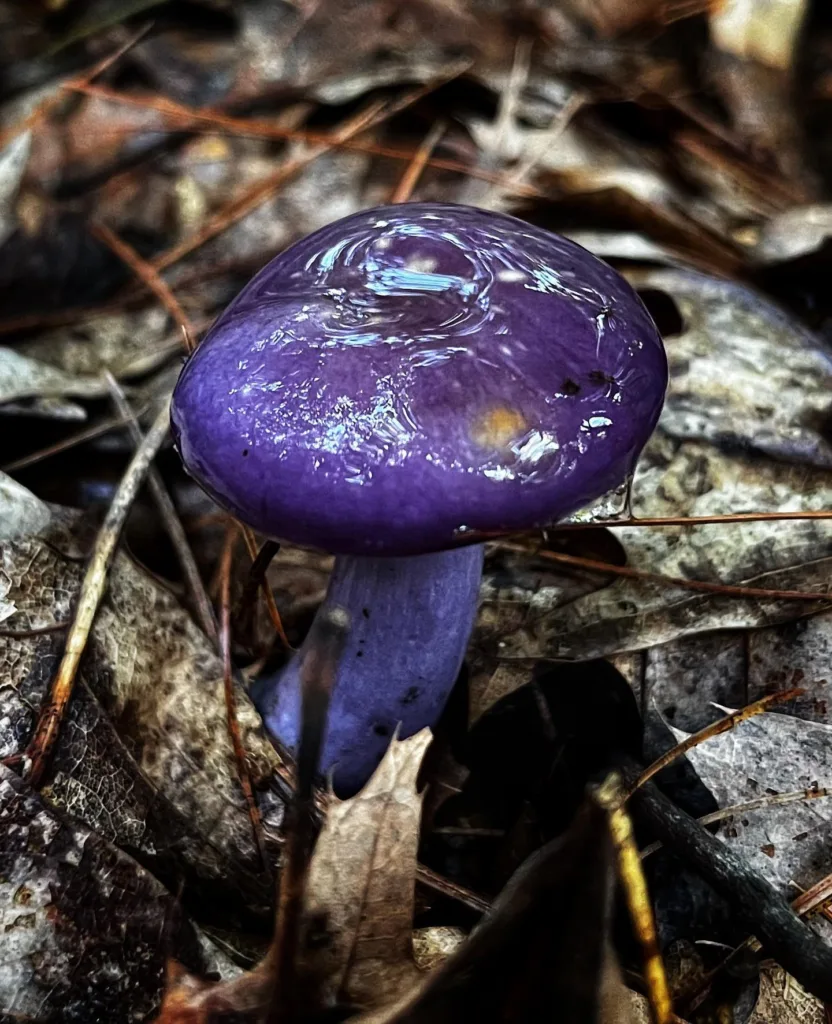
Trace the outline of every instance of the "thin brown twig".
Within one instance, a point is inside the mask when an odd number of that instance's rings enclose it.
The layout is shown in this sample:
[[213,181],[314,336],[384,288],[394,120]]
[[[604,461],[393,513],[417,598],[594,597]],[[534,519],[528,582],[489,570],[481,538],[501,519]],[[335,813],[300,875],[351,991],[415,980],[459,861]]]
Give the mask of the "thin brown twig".
[[674,1019],[671,995],[658,943],[657,932],[648,890],[634,834],[633,825],[625,806],[627,797],[619,777],[613,773],[595,791],[595,799],[607,813],[613,846],[615,850],[619,875],[635,933],[642,949],[643,971],[648,1000],[654,1024],[670,1024]]
[[479,913],[486,913],[491,907],[490,901],[469,889],[444,877],[423,864],[417,864],[415,876],[417,881],[436,892],[458,902]]
[[56,742],[64,715],[73,690],[76,674],[99,606],[106,590],[110,571],[124,524],[149,467],[165,440],[169,426],[169,406],[165,403],[142,443],[137,449],[120,483],[97,536],[90,562],[82,582],[74,618],[68,633],[65,649],[48,698],[42,709],[27,751],[28,768],[24,775],[34,788],[39,785]]
[[[155,467],[151,466],[148,471],[147,482],[166,531],[176,554],[200,626],[213,645],[218,649],[218,636],[216,623],[211,604],[183,527],[160,473]],[[125,420],[134,443],[139,446],[143,440],[143,435],[135,415],[120,385],[109,371],[105,371],[104,375],[117,410]]]
[[765,696],[759,700],[712,723],[695,733],[690,735],[684,740],[658,758],[642,772],[629,791],[628,796],[643,785],[671,763],[705,741],[729,731],[741,723],[767,710],[771,707],[794,699],[802,695],[805,691],[799,687]]
[[232,521],[228,526],[220,564],[220,620],[219,643],[223,666],[224,692],[228,733],[231,740],[238,779],[246,802],[254,839],[263,870],[270,869],[264,841],[261,816],[255,797],[247,762],[246,751],[242,741],[236,710],[231,649],[230,599],[230,586],[233,549],[238,535],[238,528]]
[[[275,630],[286,650],[293,650],[284,629],[279,611],[276,604],[267,576],[263,573],[260,579],[259,584],[270,619]],[[252,529],[244,524],[240,524],[246,548],[253,565],[257,562],[258,554],[257,543]]]
[[[697,818],[700,825],[707,826],[743,814],[749,813],[775,806],[780,806],[792,803],[824,798],[832,794],[830,790],[825,788],[808,789],[783,793],[773,793],[757,799],[725,807]],[[656,841],[646,846],[641,850],[640,854],[642,861],[663,847],[662,841]]]
[[532,555],[563,564],[611,575],[657,583],[668,586],[731,597],[775,600],[832,602],[832,594],[749,587],[741,585],[722,584],[671,576],[626,566],[617,566],[613,564],[543,549],[533,550],[523,545],[500,541],[499,546],[504,549]]
[[196,346],[193,325],[169,287],[159,274],[152,264],[143,259],[131,246],[120,238],[106,225],[98,222],[91,225],[92,233],[107,245],[136,275],[151,291],[181,330],[187,352],[193,352]]
[[417,184],[435,148],[441,139],[447,127],[447,122],[443,119],[439,119],[434,124],[415,153],[390,197],[390,203],[401,203],[409,201]]

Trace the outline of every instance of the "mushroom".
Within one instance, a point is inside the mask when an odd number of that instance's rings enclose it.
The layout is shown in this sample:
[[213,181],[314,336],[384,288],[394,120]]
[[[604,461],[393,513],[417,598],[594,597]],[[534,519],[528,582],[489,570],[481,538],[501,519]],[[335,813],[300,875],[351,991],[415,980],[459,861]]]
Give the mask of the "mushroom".
[[[482,536],[549,525],[613,490],[627,479],[659,416],[667,383],[667,363],[660,336],[642,302],[617,272],[575,243],[509,216],[453,204],[415,203],[366,210],[331,224],[287,248],[258,273],[220,317],[181,373],[174,395],[171,422],[186,470],[225,508],[266,536],[324,549],[337,555],[325,603],[346,608],[353,625],[339,669],[320,766],[342,796],[354,792],[369,778],[398,726],[403,738],[436,721],[458,676],[475,617],[483,557]],[[289,753],[296,749],[300,724],[299,664],[303,650],[278,675],[257,682],[253,697],[273,738]]]

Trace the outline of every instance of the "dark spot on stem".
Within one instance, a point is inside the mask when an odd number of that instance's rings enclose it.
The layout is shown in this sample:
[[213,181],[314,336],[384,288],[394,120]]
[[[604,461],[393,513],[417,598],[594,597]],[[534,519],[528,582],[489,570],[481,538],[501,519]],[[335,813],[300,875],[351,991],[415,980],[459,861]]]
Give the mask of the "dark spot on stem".
[[369,609],[365,607],[363,608],[362,609],[362,614],[365,619],[369,619],[370,615]]
[[375,734],[381,737],[386,737],[390,735],[390,730],[386,725],[380,724],[376,724],[373,729]]
[[244,449],[242,453],[243,457],[247,457],[249,454],[249,449]]
[[563,383],[562,388],[565,395],[572,396],[579,394],[581,389],[579,384],[571,378],[566,378]]
[[419,689],[415,686],[410,686],[401,700],[402,704],[409,705],[413,703],[419,696]]

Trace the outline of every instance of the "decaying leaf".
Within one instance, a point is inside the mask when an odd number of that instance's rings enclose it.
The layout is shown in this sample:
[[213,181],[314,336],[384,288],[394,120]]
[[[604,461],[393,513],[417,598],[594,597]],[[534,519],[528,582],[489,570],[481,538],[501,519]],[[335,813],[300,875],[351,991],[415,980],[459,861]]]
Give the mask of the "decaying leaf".
[[670,389],[660,424],[665,433],[681,440],[704,440],[718,446],[737,446],[783,459],[829,467],[832,463],[832,449],[825,435],[825,425],[832,409],[832,358],[809,331],[766,299],[739,284],[687,271],[661,268],[633,275],[638,288],[664,291],[677,303],[684,325],[683,332],[666,340],[670,371]]
[[[765,713],[748,720],[733,730],[693,748],[686,756],[701,780],[713,794],[720,807],[729,807],[771,794],[832,787],[832,727],[781,714]],[[732,817],[719,826],[720,837],[744,856],[747,861],[792,899],[799,894],[794,885],[806,889],[828,873],[827,853],[832,833],[832,804],[827,798],[777,805]],[[674,728],[675,739],[682,741],[688,734]]]
[[0,960],[0,1015],[6,1020],[106,1021],[117,1024],[143,1019],[158,1006],[166,956],[174,955],[194,970],[212,970],[201,949],[198,934],[182,915],[173,896],[139,864],[76,821],[68,820],[46,805],[12,772],[0,765],[0,930],[3,939]]
[[46,332],[17,346],[17,351],[32,359],[74,376],[98,376],[105,368],[118,378],[146,373],[182,350],[181,338],[167,334],[167,312],[157,307],[151,307],[138,312],[100,315],[86,319],[83,323]]
[[[649,580],[608,577],[528,557],[513,563],[501,558],[484,575],[481,608],[471,650],[475,671],[470,684],[472,718],[527,681],[530,658],[585,660],[656,646],[681,637],[718,630],[768,626],[820,611],[817,604],[788,600],[731,597],[693,591]],[[631,568],[674,577],[763,588],[826,593],[832,545],[832,523],[823,519],[664,527],[613,527]],[[633,510],[636,515],[665,517],[723,515],[739,512],[819,510],[832,507],[832,475],[826,470],[789,465],[756,456],[725,453],[709,444],[673,441],[659,433],[647,448],[633,485]]]
[[26,399],[43,398],[55,398],[67,396],[86,398],[99,397],[106,393],[106,388],[102,381],[95,377],[69,373],[45,363],[29,358],[10,348],[0,347],[0,412],[4,403],[19,402]]
[[709,5],[709,22],[712,40],[719,49],[747,60],[751,59],[780,70],[790,70],[794,48],[807,8],[806,0],[723,0],[719,3]]
[[[258,856],[228,734],[221,665],[210,645],[172,595],[122,553],[113,565],[108,594],[100,609],[44,789],[49,800],[118,845],[131,849],[165,877],[186,876],[185,900],[192,886],[210,879],[218,887],[229,886],[228,896],[262,909],[268,902],[270,884]],[[0,520],[23,524],[2,546],[0,584],[6,615],[0,628],[0,663],[3,669],[0,757],[24,751],[62,651],[63,632],[27,633],[69,622],[84,569],[84,559],[93,538],[81,515],[52,507],[45,523],[43,505],[17,485],[5,487]],[[235,702],[251,778],[265,788],[261,795],[266,820],[280,820],[282,804],[269,795],[268,784],[278,760],[245,693],[239,692]]]
[[424,730],[404,741],[394,740],[372,778],[360,793],[346,801],[331,800],[310,868],[305,909],[305,933],[302,942],[302,970],[322,1005],[342,1003],[371,1007],[389,1003],[418,978],[412,950],[414,882],[422,798],[416,789],[416,780],[424,753],[431,739],[430,730]]
[[777,263],[797,258],[818,250],[832,234],[832,205],[816,203],[793,207],[768,220],[763,226],[753,250],[753,256],[756,262],[763,264]]
[[612,888],[611,851],[606,817],[598,808],[586,806],[565,835],[539,850],[518,870],[474,934],[442,967],[394,1005],[359,1017],[360,1024],[452,1024],[465,1019],[497,1024],[501,1022],[556,1020],[565,1024],[625,1024],[629,1019],[629,998],[619,979],[617,964],[608,944]]
[[31,132],[26,131],[13,138],[0,152],[0,246],[16,226],[14,210],[18,189],[25,170],[31,147]]
[[760,991],[757,1003],[747,1024],[827,1024],[829,1018],[823,1004],[804,990],[796,981],[779,968],[772,967],[762,971],[760,975]]

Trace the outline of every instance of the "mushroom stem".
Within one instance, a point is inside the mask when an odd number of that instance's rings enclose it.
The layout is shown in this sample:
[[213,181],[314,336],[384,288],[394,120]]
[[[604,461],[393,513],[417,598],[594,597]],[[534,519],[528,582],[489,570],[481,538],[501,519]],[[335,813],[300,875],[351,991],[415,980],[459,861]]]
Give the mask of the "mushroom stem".
[[[322,611],[338,605],[350,614],[351,628],[338,669],[320,765],[321,773],[332,772],[334,789],[341,797],[354,794],[365,784],[379,762],[398,726],[401,739],[435,724],[456,681],[476,615],[483,560],[482,544],[432,554],[404,557],[337,556]],[[301,728],[301,693],[299,668],[306,652],[307,640],[292,661],[279,673],[257,681],[252,696],[271,735],[290,752],[296,752]]]

